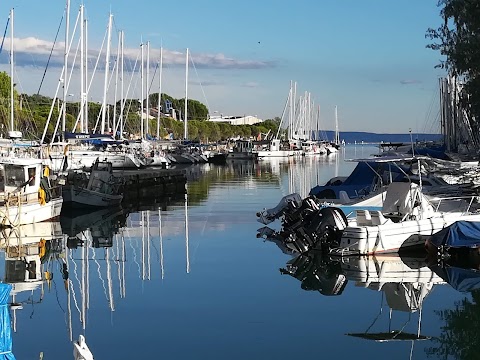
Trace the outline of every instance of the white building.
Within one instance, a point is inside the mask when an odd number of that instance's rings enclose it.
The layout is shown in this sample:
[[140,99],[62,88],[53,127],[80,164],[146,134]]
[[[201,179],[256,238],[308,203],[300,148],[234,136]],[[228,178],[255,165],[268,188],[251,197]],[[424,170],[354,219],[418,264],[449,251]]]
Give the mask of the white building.
[[221,122],[228,123],[232,125],[252,125],[263,122],[263,120],[255,116],[246,115],[242,116],[231,116],[217,115],[213,115],[209,117],[208,121],[215,122]]

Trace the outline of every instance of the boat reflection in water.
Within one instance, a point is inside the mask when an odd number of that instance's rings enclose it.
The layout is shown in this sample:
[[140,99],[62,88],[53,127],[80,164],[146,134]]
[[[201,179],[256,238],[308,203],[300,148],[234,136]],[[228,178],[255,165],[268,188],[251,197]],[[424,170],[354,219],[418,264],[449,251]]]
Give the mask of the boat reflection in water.
[[[301,288],[305,290],[313,290],[327,296],[340,295],[344,292],[348,282],[353,282],[355,286],[376,291],[381,293],[381,304],[377,315],[363,332],[348,333],[345,335],[379,342],[402,341],[411,342],[410,351],[410,358],[412,358],[415,342],[433,338],[421,333],[422,309],[424,301],[436,286],[448,284],[458,291],[465,292],[480,288],[480,272],[477,264],[472,264],[467,268],[456,267],[454,263],[439,262],[435,264],[428,264],[424,253],[415,254],[406,256],[394,255],[369,257],[363,256],[331,257],[318,251],[311,251],[292,258],[280,272],[291,276],[301,281]],[[399,325],[397,317],[393,316],[394,312],[407,314],[407,320],[404,315]],[[385,324],[381,319],[387,317],[388,326],[386,329],[382,329],[380,323]],[[411,330],[410,322],[416,324],[415,330]]]
[[12,297],[13,325],[13,330],[16,331],[16,311],[23,308],[23,303],[41,302],[43,296],[39,296],[38,300],[34,300],[34,291],[41,288],[43,293],[43,281],[45,280],[42,276],[44,273],[47,280],[50,274],[47,269],[42,270],[42,264],[46,263],[55,258],[62,252],[63,236],[60,224],[57,220],[56,222],[43,222],[24,225],[13,228],[3,228],[0,233],[0,247],[5,253],[5,273],[3,281],[11,285],[12,289],[10,293]]
[[[135,214],[118,207],[98,209],[92,212],[75,209],[70,212],[64,212],[58,221],[38,223],[0,230],[0,250],[5,251],[5,267],[3,281],[12,286],[10,303],[13,317],[13,331],[17,332],[17,311],[28,304],[36,307],[43,302],[45,297],[53,296],[60,307],[65,309],[68,339],[72,341],[85,334],[89,321],[88,315],[91,304],[106,304],[109,311],[114,312],[118,301],[126,298],[127,280],[135,279],[135,274],[127,273],[125,266],[127,258],[138,266],[139,272],[138,281],[149,281],[153,259],[158,249],[159,275],[164,279],[163,252],[163,234],[171,235],[172,227],[185,234],[186,262],[186,273],[190,272],[188,233],[188,198],[185,194],[182,200],[174,202],[156,199],[153,204],[142,203],[142,207],[149,210],[134,209]],[[172,205],[178,208],[179,217],[172,216],[173,213],[157,208],[161,205],[166,210]],[[58,286],[58,278],[63,282],[63,286]],[[22,313],[22,324],[27,320]],[[150,249],[151,245],[155,249],[155,253]]]
[[128,213],[120,207],[110,207],[96,210],[97,211],[75,209],[67,212],[63,212],[60,221],[63,232],[68,236],[67,245],[70,248],[75,248],[83,242],[84,232],[88,231],[92,241],[93,248],[112,247],[114,234],[118,233],[121,228],[125,226]]

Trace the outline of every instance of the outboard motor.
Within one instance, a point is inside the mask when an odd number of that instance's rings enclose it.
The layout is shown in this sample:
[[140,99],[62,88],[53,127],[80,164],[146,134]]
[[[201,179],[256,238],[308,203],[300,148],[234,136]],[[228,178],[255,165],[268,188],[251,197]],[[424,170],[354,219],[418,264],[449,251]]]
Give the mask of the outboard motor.
[[326,207],[313,212],[307,216],[300,218],[296,224],[290,224],[290,227],[285,227],[281,233],[284,237],[288,247],[292,248],[301,253],[304,253],[312,249],[325,249],[337,245],[344,229],[346,228],[348,221],[345,215],[341,209],[332,207]]
[[344,213],[341,209],[334,207],[327,207],[320,210],[319,215],[311,223],[307,230],[308,234],[315,238],[316,248],[326,248],[338,245],[343,231],[348,226],[348,220]]
[[293,193],[286,196],[281,199],[278,205],[273,208],[269,209],[265,209],[262,211],[257,213],[258,221],[266,225],[279,218],[284,214],[284,212],[290,205],[296,208],[301,206],[302,200],[301,196],[297,193]]

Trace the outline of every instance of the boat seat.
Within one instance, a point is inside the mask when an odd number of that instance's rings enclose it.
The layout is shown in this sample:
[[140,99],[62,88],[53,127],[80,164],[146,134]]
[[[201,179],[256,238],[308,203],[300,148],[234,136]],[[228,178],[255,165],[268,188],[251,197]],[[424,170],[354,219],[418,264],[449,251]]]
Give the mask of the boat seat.
[[356,217],[357,225],[360,226],[368,225],[372,225],[372,221],[370,213],[368,210],[357,209],[356,212]]
[[371,217],[371,221],[372,225],[382,225],[388,222],[389,220],[391,223],[391,220],[387,218],[385,218],[381,211],[376,210],[370,212]]

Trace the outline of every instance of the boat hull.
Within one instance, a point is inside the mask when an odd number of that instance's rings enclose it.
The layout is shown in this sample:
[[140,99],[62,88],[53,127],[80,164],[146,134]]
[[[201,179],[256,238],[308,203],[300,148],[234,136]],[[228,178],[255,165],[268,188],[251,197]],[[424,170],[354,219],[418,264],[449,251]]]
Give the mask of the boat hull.
[[28,204],[23,204],[20,206],[3,207],[3,208],[0,214],[0,222],[1,226],[16,226],[36,223],[56,218],[60,216],[63,200],[61,197],[59,198],[55,198],[43,205],[37,202]]
[[395,223],[390,221],[382,225],[351,226],[347,226],[343,232],[338,248],[332,250],[332,254],[359,254],[364,255],[380,253],[388,253],[397,252],[401,249],[424,246],[425,236],[430,236],[459,220],[474,221],[480,221],[480,214],[475,214],[467,215],[460,213],[447,214],[447,213],[442,215],[420,220],[412,220]]
[[277,150],[273,151],[265,150],[260,150],[262,151],[257,151],[256,153],[259,158],[272,157],[289,157],[294,155],[294,151],[292,150]]
[[63,187],[62,196],[63,194],[64,203],[69,206],[82,207],[101,207],[118,206],[122,202],[123,196],[122,194],[111,195],[73,186],[67,185]]

